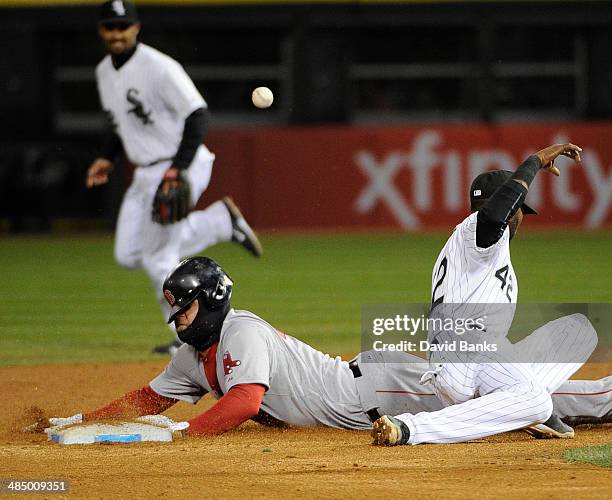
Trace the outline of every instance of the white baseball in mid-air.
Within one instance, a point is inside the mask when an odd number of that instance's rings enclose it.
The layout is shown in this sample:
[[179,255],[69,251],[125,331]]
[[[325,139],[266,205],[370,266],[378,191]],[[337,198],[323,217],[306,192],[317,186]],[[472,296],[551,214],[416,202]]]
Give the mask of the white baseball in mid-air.
[[262,109],[270,107],[272,105],[274,98],[272,91],[267,87],[258,87],[253,90],[252,95],[252,101],[254,105],[258,108]]

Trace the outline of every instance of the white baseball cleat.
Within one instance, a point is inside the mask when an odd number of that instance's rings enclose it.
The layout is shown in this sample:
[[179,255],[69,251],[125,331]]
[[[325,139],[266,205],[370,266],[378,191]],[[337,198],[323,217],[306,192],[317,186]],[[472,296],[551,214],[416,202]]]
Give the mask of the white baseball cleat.
[[557,415],[553,414],[546,422],[528,427],[524,429],[528,434],[533,436],[537,439],[549,439],[553,438],[564,439],[573,439],[575,434],[573,428],[563,423]]
[[373,424],[371,435],[373,439],[373,444],[383,446],[391,446],[407,444],[410,434],[408,427],[405,423],[391,416],[385,415],[376,420]]

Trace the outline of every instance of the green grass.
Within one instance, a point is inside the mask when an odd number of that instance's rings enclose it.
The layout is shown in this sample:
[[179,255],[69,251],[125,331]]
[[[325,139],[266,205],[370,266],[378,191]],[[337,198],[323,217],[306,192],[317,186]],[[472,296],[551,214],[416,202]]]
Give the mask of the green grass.
[[[111,236],[5,238],[0,246],[0,365],[152,359],[151,346],[171,340],[147,277],[142,271],[126,271],[113,261]],[[238,246],[231,244],[218,245],[206,253],[224,267],[235,281],[234,306],[255,312],[283,330],[331,353],[346,353],[359,351],[360,312],[363,304],[430,302],[431,268],[447,235],[441,234],[264,235],[263,239],[266,254],[259,260],[253,259]],[[609,232],[594,233],[522,233],[513,246],[513,261],[519,280],[519,300],[523,302],[612,302],[610,257],[612,246]]]
[[568,450],[563,453],[563,458],[570,462],[583,462],[592,464],[603,467],[612,467],[612,444],[607,444],[603,445],[580,448],[576,448]]

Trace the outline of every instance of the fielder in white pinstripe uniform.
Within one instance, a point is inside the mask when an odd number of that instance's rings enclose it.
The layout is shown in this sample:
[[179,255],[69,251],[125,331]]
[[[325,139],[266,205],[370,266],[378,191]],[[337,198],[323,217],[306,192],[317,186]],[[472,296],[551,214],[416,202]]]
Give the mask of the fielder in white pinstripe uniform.
[[543,363],[517,362],[520,358],[505,337],[512,321],[518,292],[518,285],[510,257],[509,245],[526,213],[536,213],[523,202],[530,184],[540,169],[559,175],[553,161],[561,154],[580,162],[580,147],[570,144],[550,146],[529,157],[514,173],[506,171],[488,172],[477,177],[472,184],[470,193],[472,214],[457,226],[438,257],[432,275],[432,313],[452,314],[461,311],[473,318],[481,310],[487,319],[485,329],[474,328],[461,338],[473,346],[486,340],[498,343],[502,348],[497,352],[452,351],[450,346],[459,338],[454,331],[430,330],[428,339],[435,350],[430,351],[430,363],[432,370],[423,377],[423,382],[432,382],[435,394],[447,406],[439,411],[383,416],[373,424],[372,436],[375,444],[385,445],[462,442],[508,431],[525,428],[538,437],[573,437],[573,429],[562,422],[554,415],[551,394],[579,368],[595,348],[596,336],[588,320],[582,314],[561,318],[559,326],[559,345],[563,345],[564,331],[584,331],[584,343],[563,346],[567,355],[563,362]]

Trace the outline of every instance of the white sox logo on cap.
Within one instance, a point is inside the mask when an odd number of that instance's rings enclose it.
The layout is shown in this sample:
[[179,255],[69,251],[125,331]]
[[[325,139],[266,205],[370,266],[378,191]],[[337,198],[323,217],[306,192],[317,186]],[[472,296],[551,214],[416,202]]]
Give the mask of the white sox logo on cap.
[[120,0],[114,0],[112,3],[112,9],[116,14],[120,16],[124,16],[126,13],[125,7],[122,1]]
[[164,295],[168,303],[172,306],[174,306],[175,302],[175,299],[173,295],[169,290],[165,289],[164,291]]

